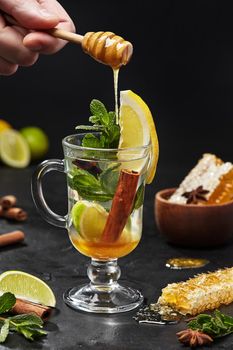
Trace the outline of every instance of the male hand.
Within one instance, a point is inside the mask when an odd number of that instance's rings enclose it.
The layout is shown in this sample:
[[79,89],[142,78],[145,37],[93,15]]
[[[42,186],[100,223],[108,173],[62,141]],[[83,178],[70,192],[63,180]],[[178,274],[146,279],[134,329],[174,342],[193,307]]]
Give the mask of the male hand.
[[18,25],[9,25],[6,20],[4,15],[0,15],[0,75],[11,75],[15,73],[19,66],[32,66],[37,60],[40,53],[47,54],[52,54],[60,50],[66,43],[64,40],[54,38],[41,30],[55,27],[74,32],[75,30],[74,24],[69,16],[60,4],[55,0],[0,0],[0,10],[11,16],[17,21]]

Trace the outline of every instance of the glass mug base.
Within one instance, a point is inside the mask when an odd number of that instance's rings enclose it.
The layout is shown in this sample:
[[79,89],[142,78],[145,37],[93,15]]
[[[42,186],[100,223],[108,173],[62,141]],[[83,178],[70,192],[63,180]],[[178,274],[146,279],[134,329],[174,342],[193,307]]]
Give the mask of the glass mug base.
[[144,299],[141,293],[137,290],[130,287],[126,287],[119,285],[117,282],[114,287],[112,286],[110,290],[107,288],[102,286],[98,287],[93,287],[91,283],[78,288],[77,286],[66,291],[63,296],[63,299],[67,305],[74,309],[94,313],[107,313],[111,314],[124,312],[132,310],[140,306]]

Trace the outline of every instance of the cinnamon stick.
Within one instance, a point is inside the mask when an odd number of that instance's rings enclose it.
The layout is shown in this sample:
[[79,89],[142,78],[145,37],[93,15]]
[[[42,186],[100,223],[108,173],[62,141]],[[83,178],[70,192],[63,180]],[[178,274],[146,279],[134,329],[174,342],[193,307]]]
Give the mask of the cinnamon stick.
[[3,211],[2,216],[8,219],[19,221],[25,221],[27,218],[27,213],[23,209],[16,207],[12,207],[5,211]]
[[116,191],[113,198],[111,209],[108,216],[102,236],[102,240],[108,242],[112,242],[116,241],[119,237],[131,213],[136,193],[139,177],[139,173],[133,171],[125,170],[121,170],[117,186]]
[[18,230],[17,231],[13,231],[8,233],[2,234],[0,236],[0,247],[1,247],[18,243],[24,240],[25,236],[23,232]]
[[11,310],[11,313],[16,314],[24,314],[33,313],[35,314],[44,320],[49,320],[47,319],[51,316],[52,310],[52,308],[48,306],[45,306],[41,304],[34,303],[30,301],[21,299],[20,298],[16,298],[16,302],[14,306]]
[[9,209],[11,207],[15,206],[16,202],[17,202],[17,198],[13,195],[7,195],[0,198],[0,205],[1,205],[3,209]]

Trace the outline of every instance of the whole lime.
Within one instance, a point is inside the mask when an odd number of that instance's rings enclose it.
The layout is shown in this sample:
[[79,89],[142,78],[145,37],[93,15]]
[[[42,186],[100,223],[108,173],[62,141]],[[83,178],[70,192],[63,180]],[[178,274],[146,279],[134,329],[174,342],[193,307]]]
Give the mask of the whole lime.
[[44,130],[43,131],[40,127],[34,126],[28,126],[21,129],[20,132],[25,139],[29,146],[31,154],[31,159],[35,160],[41,158],[45,156],[49,148],[49,140],[47,135]]

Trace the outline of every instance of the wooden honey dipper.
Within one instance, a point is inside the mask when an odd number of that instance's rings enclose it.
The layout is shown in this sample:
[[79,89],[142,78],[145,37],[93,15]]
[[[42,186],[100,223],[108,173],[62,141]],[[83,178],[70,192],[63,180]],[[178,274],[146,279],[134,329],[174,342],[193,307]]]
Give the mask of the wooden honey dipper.
[[[110,66],[114,69],[119,69],[122,65],[126,65],[129,61],[132,55],[133,51],[133,46],[130,42],[125,40],[121,37],[111,32],[106,32],[102,31],[96,32],[87,32],[84,36],[79,34],[74,33],[56,28],[45,30],[43,31],[55,37],[77,44],[81,44],[83,51],[98,61],[102,63]],[[10,24],[19,25],[17,21],[11,16],[5,13],[4,12],[4,17]]]
[[130,42],[125,40],[121,37],[111,32],[105,32],[101,31],[97,32],[87,32],[84,36],[66,31],[59,29],[55,28],[45,31],[53,36],[62,39],[78,44],[81,44],[83,51],[88,54],[95,59],[100,62],[106,64],[110,66],[114,69],[118,69],[120,66],[125,65],[129,62],[133,52],[133,46]]

